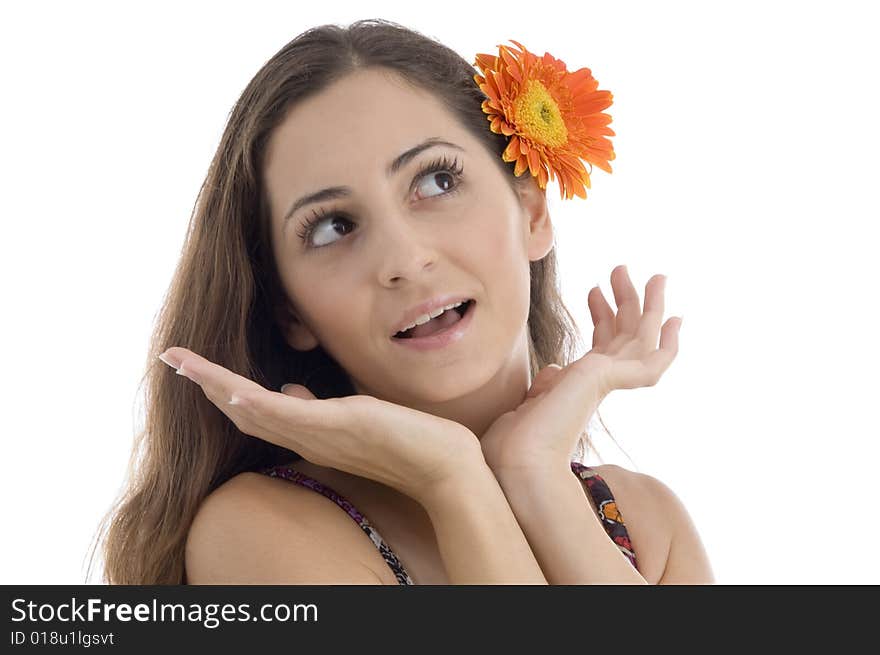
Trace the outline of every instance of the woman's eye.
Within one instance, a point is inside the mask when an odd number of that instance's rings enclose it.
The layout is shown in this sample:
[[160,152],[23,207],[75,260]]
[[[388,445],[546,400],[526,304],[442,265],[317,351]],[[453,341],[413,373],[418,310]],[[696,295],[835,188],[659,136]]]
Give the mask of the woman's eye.
[[[444,171],[440,171],[427,174],[423,177],[424,181],[417,187],[418,189],[434,187],[435,188],[440,188],[441,192],[448,192],[455,186],[455,177],[452,173]],[[431,197],[430,193],[426,194],[419,194],[423,197]]]
[[[420,198],[431,198],[456,192],[461,179],[462,168],[458,161],[451,162],[444,158],[427,165],[415,176],[419,183],[417,187]],[[312,217],[306,220],[298,235],[308,248],[320,248],[333,243],[332,237],[337,227],[355,225],[344,213],[322,210],[312,211]],[[440,191],[438,193],[422,192],[431,187]],[[330,238],[328,242],[324,237]],[[324,230],[324,225],[329,228]]]
[[[332,243],[332,236],[337,226],[346,224],[351,225],[351,221],[339,214],[334,213],[323,215],[317,215],[315,219],[308,225],[304,234],[300,235],[303,240],[309,242],[308,246],[318,248]],[[324,239],[329,237],[331,240],[325,243]],[[325,226],[329,226],[326,230],[320,229]]]

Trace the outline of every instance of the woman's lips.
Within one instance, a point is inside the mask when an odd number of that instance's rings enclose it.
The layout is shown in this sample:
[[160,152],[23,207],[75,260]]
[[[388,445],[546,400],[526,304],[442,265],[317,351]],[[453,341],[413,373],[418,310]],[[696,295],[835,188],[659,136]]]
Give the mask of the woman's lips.
[[471,301],[468,305],[466,312],[456,323],[432,335],[418,338],[405,338],[391,337],[392,342],[401,346],[421,351],[440,349],[455,344],[463,338],[473,319],[476,301]]

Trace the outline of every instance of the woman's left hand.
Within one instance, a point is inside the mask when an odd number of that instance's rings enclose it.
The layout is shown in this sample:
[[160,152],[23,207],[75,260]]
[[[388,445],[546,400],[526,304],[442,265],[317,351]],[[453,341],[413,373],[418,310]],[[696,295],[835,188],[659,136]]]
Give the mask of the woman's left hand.
[[[606,396],[614,389],[628,389],[655,385],[677,354],[681,318],[671,318],[661,327],[664,310],[665,275],[654,275],[646,285],[644,311],[640,311],[639,296],[629,277],[625,267],[621,265],[612,270],[611,281],[618,312],[616,316],[597,286],[591,290],[588,300],[594,326],[593,349],[564,368],[552,363],[537,374],[522,403],[514,410],[501,415],[480,438],[485,461],[495,473],[561,467],[568,468],[577,442],[589,419]],[[656,347],[659,329],[661,346]]]

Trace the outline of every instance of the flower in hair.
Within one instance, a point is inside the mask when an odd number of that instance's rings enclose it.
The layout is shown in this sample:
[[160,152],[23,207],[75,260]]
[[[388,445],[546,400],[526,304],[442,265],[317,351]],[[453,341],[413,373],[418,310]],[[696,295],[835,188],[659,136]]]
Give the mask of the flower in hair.
[[[545,189],[548,181],[558,178],[562,199],[570,199],[575,195],[586,199],[585,187],[590,188],[590,174],[593,164],[611,174],[610,161],[615,158],[612,144],[605,136],[615,136],[608,124],[613,120],[610,115],[600,112],[611,105],[613,97],[610,91],[597,90],[598,84],[587,67],[569,73],[565,63],[546,53],[541,58],[530,52],[520,43],[510,39],[520,50],[499,44],[499,55],[476,54],[476,64],[482,71],[473,78],[487,97],[481,105],[493,132],[511,137],[502,157],[507,162],[515,162],[514,175],[519,176],[527,169],[537,178],[540,188]],[[584,166],[582,159],[591,164],[589,173]]]

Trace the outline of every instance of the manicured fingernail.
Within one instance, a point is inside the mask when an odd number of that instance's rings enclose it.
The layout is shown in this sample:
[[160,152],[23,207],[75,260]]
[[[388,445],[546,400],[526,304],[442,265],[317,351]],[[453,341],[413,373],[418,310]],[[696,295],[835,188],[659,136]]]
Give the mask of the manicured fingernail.
[[182,375],[186,377],[197,384],[201,384],[201,380],[192,372],[184,369],[183,365],[181,365],[176,372],[178,375]]
[[174,358],[166,352],[164,352],[157,357],[169,366],[175,369],[179,368],[179,362]]

